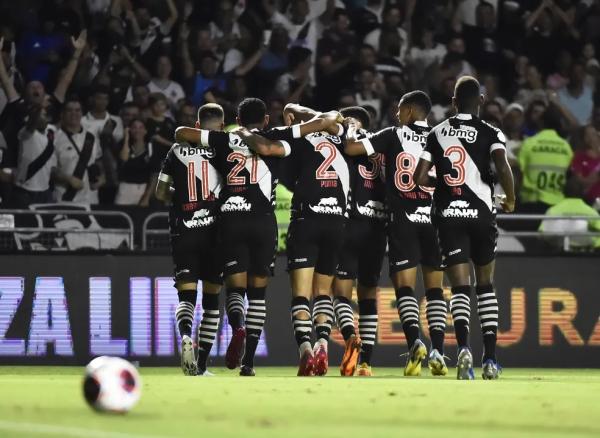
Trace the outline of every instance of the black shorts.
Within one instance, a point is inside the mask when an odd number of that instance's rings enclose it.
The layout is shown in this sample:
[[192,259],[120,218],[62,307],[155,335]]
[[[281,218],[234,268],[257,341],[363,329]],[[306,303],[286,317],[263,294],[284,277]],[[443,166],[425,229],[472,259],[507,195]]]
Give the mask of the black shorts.
[[251,275],[262,276],[273,276],[277,244],[277,223],[274,214],[225,214],[220,217],[220,232],[222,248],[222,264],[225,276],[246,272]]
[[197,282],[198,280],[207,281],[217,284],[222,284],[222,267],[220,263],[219,249],[220,249],[218,228],[216,224],[211,226],[193,229],[188,229],[180,225],[177,231],[171,235],[171,239],[172,255],[175,267],[174,270],[174,281],[178,282],[189,283]]
[[436,269],[441,269],[442,260],[439,246],[434,228],[431,224],[425,223],[415,223],[407,219],[404,214],[394,215],[392,220],[388,225],[389,253],[389,268],[390,274],[421,265]]
[[381,268],[386,249],[386,231],[385,224],[380,221],[350,219],[347,223],[344,242],[340,254],[336,272],[336,276],[341,279],[358,279],[359,284],[366,287],[377,287],[381,272]]
[[314,267],[317,273],[333,276],[337,266],[340,249],[343,243],[346,218],[341,216],[308,215],[292,219],[288,229],[287,246],[288,270]]
[[475,265],[480,266],[486,265],[493,261],[495,257],[497,244],[498,232],[495,219],[483,220],[468,220],[457,218],[443,218],[435,217],[434,222],[442,254],[444,266],[452,266],[457,264],[466,263],[472,260]]

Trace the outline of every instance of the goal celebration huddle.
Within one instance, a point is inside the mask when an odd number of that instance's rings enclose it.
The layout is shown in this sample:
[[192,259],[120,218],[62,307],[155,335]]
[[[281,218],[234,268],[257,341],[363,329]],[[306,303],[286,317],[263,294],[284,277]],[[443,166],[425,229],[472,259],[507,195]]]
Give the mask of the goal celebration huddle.
[[[224,133],[223,109],[214,103],[199,107],[196,127],[178,127],[175,142],[164,161],[156,189],[158,199],[171,200],[170,223],[175,285],[180,300],[175,315],[181,338],[181,366],[185,375],[207,375],[207,360],[220,323],[219,294],[224,284],[227,318],[233,332],[225,357],[227,368],[240,367],[241,376],[255,376],[254,356],[267,314],[267,287],[274,268],[278,231],[274,212],[276,184],[283,175],[293,193],[290,223],[287,236],[287,268],[291,285],[290,317],[299,354],[298,376],[325,375],[328,371],[328,341],[335,323],[346,341],[340,371],[342,376],[372,376],[371,360],[378,324],[376,294],[383,262],[387,249],[390,277],[395,291],[398,314],[408,345],[404,375],[418,376],[425,361],[434,376],[448,374],[443,342],[448,314],[452,316],[458,346],[457,379],[474,380],[474,361],[469,344],[469,323],[473,298],[476,304],[485,349],[481,362],[483,379],[496,379],[500,372],[495,350],[498,321],[498,304],[493,284],[497,235],[495,202],[506,212],[512,212],[515,202],[513,178],[506,156],[504,133],[477,117],[483,101],[478,80],[466,75],[456,82],[453,100],[456,115],[431,128],[427,122],[432,102],[422,90],[406,93],[398,104],[398,125],[372,133],[368,111],[358,106],[322,113],[291,103],[283,109],[286,126],[270,129],[265,102],[250,97],[239,103],[236,130]],[[425,291],[430,347],[420,339],[419,312],[416,290],[419,265]],[[202,316],[197,333],[192,333],[198,281],[202,281]],[[357,334],[350,296],[356,283],[359,315]],[[452,291],[449,309],[444,299],[442,286],[444,273]],[[505,195],[493,195],[496,184],[500,185]]]

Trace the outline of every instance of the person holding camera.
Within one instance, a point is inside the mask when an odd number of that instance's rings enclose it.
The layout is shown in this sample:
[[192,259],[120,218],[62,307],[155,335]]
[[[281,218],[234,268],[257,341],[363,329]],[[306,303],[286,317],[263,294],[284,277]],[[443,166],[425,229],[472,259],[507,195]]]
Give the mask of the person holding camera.
[[96,136],[82,126],[82,105],[78,99],[71,98],[66,100],[62,111],[61,128],[57,131],[55,139],[55,148],[57,159],[57,166],[53,171],[55,186],[54,194],[57,202],[75,202],[85,204],[98,204],[98,189],[106,182],[102,164],[102,150]]

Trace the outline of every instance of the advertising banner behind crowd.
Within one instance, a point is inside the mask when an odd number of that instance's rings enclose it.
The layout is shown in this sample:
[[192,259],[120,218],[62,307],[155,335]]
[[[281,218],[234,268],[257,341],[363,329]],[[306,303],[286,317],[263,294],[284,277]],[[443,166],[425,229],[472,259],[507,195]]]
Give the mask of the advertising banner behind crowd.
[[[178,298],[171,279],[172,265],[169,257],[141,255],[53,255],[30,256],[21,255],[0,256],[0,364],[83,364],[97,355],[118,355],[148,365],[178,365],[178,336],[175,329],[174,312]],[[499,358],[504,367],[597,367],[600,363],[600,297],[597,271],[600,259],[591,257],[501,257],[498,261],[496,283],[500,306]],[[268,288],[268,311],[265,331],[258,350],[257,365],[297,365],[297,354],[289,315],[290,293],[284,258],[279,258],[276,275]],[[394,293],[384,272],[382,287],[378,293],[379,328],[374,357],[374,366],[402,366],[404,360],[398,356],[406,351],[406,345],[394,304]],[[224,317],[211,359],[213,366],[220,366],[231,334]],[[475,358],[481,357],[480,334],[476,311],[472,311],[472,333]],[[342,351],[342,337],[335,331],[331,348],[331,365],[339,363]],[[449,315],[446,354],[456,360],[455,342]],[[422,298],[421,324],[423,336],[428,332]]]

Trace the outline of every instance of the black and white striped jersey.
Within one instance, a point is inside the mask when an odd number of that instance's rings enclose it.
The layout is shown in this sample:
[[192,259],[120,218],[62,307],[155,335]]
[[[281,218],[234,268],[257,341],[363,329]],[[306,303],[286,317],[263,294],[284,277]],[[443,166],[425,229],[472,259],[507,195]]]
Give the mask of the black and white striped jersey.
[[413,177],[419,158],[423,151],[428,133],[431,129],[424,120],[406,126],[386,128],[361,141],[370,157],[378,153],[385,155],[385,175],[387,191],[387,202],[392,215],[418,223],[430,223],[431,188],[422,187],[415,184]]
[[[370,156],[360,155],[362,156],[347,157],[347,160],[351,175],[351,190],[350,217],[360,219],[378,221],[386,221],[388,217],[388,213],[386,205],[386,190],[384,177],[385,163],[385,159],[384,154],[376,153]],[[371,134],[366,131],[361,130],[359,134],[359,139],[367,139]]]
[[[221,205],[220,210],[222,214],[273,214],[275,205],[275,188],[278,182],[278,177],[281,159],[276,157],[263,157],[254,152],[234,133],[230,133],[202,130],[201,139],[202,146],[207,146],[213,149],[215,153],[210,161],[223,177],[223,190],[221,194]],[[290,142],[299,137],[299,128],[278,128],[265,131],[256,131],[261,135],[272,140],[282,141],[288,156],[290,152]]]
[[348,216],[349,201],[351,190],[350,171],[343,153],[343,145],[341,137],[322,133],[314,133],[295,141],[289,158],[290,162],[289,169],[293,174],[293,181],[292,218],[298,215],[321,215]]
[[170,183],[174,190],[170,214],[172,227],[177,224],[190,229],[199,228],[211,225],[215,222],[218,215],[219,205],[219,198],[222,188],[222,178],[210,161],[215,155],[215,149],[200,149],[187,143],[175,143],[169,151],[163,163],[159,180]]
[[494,217],[496,211],[493,200],[494,175],[491,167],[492,160],[491,153],[495,150],[505,148],[505,136],[500,130],[470,114],[459,114],[439,124],[428,134],[426,147],[421,157],[435,165],[437,177],[437,184],[433,197],[434,213],[439,217],[473,219]]

